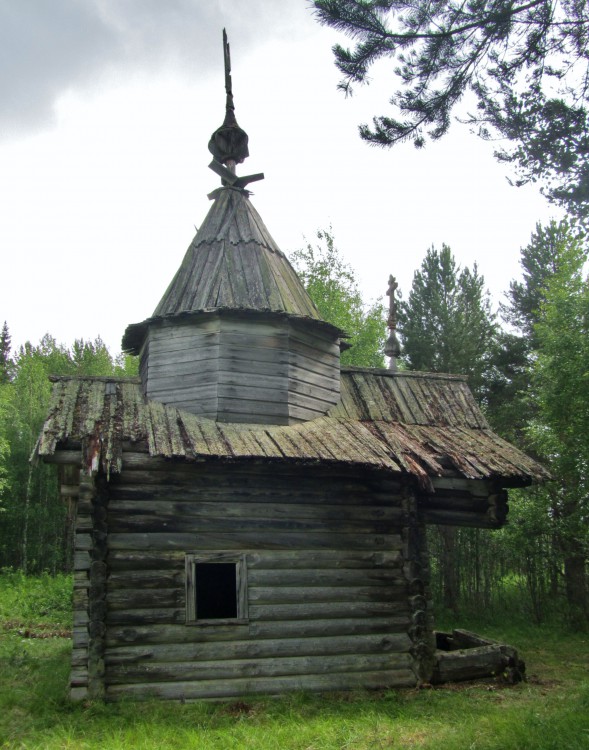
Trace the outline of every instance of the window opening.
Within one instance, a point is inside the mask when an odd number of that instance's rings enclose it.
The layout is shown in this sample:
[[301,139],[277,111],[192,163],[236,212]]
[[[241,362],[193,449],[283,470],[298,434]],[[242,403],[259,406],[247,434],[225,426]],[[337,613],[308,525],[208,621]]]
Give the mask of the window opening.
[[212,553],[208,554],[187,554],[186,559],[186,623],[222,624],[241,623],[247,622],[247,590],[245,556],[241,556],[230,553]]
[[236,563],[195,563],[196,619],[220,619],[237,617],[237,582]]

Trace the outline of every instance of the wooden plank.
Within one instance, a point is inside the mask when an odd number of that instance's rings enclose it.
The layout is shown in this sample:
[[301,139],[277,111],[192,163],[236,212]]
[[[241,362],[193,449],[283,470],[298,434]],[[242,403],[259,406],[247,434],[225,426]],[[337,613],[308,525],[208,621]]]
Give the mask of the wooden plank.
[[159,698],[175,700],[189,700],[207,698],[224,698],[258,694],[280,694],[291,691],[311,691],[346,690],[362,688],[374,688],[413,687],[416,683],[416,675],[411,668],[387,671],[339,673],[316,675],[311,674],[257,679],[253,678],[213,681],[150,683],[111,686],[107,687],[107,700],[113,700],[131,698],[135,700]]

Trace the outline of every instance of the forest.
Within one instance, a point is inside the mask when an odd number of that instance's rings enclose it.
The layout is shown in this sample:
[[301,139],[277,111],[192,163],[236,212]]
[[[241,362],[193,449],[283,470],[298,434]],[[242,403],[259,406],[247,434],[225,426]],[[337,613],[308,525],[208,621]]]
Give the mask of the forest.
[[[544,464],[554,477],[546,485],[510,491],[509,523],[502,530],[431,528],[429,542],[432,557],[432,582],[438,610],[452,615],[508,612],[535,623],[555,622],[572,630],[586,630],[589,619],[587,574],[589,493],[589,444],[586,438],[589,427],[589,289],[585,275],[588,247],[582,235],[571,224],[564,221],[536,227],[527,246],[521,249],[521,279],[510,282],[496,311],[477,268],[458,267],[450,247],[429,248],[399,304],[399,329],[403,351],[399,367],[416,370],[465,374],[493,429]],[[137,364],[133,357],[111,354],[100,338],[93,341],[77,340],[69,347],[46,334],[38,344],[27,343],[14,352],[8,322],[4,323],[0,338],[0,568],[32,574],[69,572],[72,564],[72,511],[58,495],[54,467],[29,462],[46,411],[51,387],[49,375],[136,375]],[[342,354],[342,365],[385,367],[386,312],[384,304],[363,299],[356,273],[338,252],[332,230],[318,230],[316,241],[290,254],[292,262],[324,318],[348,332],[352,346]]]

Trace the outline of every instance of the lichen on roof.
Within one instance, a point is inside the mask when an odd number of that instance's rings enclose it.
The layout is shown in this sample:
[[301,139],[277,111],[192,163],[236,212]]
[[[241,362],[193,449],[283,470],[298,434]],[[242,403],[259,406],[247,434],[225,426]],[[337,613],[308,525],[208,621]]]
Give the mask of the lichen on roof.
[[342,399],[326,416],[292,426],[222,424],[144,398],[137,380],[56,378],[50,410],[37,445],[37,456],[47,456],[62,448],[81,447],[85,471],[119,472],[122,467],[124,442],[145,444],[150,455],[184,460],[275,461],[300,463],[356,465],[412,475],[424,487],[431,488],[431,478],[448,476],[501,480],[505,486],[526,484],[548,478],[548,473],[534,461],[493,433],[475,403],[463,378],[351,368],[342,371]]

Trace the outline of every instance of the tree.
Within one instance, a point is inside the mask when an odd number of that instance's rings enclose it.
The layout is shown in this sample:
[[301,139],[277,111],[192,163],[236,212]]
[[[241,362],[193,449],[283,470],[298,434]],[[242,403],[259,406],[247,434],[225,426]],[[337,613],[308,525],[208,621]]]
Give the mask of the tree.
[[415,272],[408,300],[400,305],[399,320],[403,343],[403,356],[410,369],[467,374],[473,391],[480,397],[484,396],[486,375],[489,369],[490,354],[496,332],[495,317],[492,312],[489,297],[484,286],[484,278],[478,274],[478,267],[459,269],[448,245],[442,245],[440,252],[433,247],[428,250],[420,270]]
[[10,379],[11,365],[10,353],[11,349],[11,338],[6,321],[5,320],[0,335],[0,384],[8,382]]
[[314,246],[308,242],[305,248],[295,251],[291,256],[291,260],[306,290],[318,309],[323,319],[345,331],[349,336],[350,348],[342,352],[341,360],[342,364],[370,367],[384,367],[383,349],[386,336],[386,322],[384,306],[379,303],[366,304],[362,297],[354,271],[344,260],[335,245],[331,229],[323,231],[319,230],[316,235],[321,244]]
[[488,395],[489,415],[494,426],[500,434],[534,452],[534,447],[526,436],[526,427],[538,407],[533,392],[530,373],[539,346],[535,328],[540,318],[540,311],[545,299],[547,285],[562,263],[563,254],[569,247],[580,246],[581,240],[567,220],[558,222],[552,221],[545,227],[538,223],[527,245],[519,251],[522,280],[511,280],[505,302],[500,306],[502,318],[510,328],[500,331],[492,359],[493,369]]
[[0,566],[9,565],[31,572],[47,569],[53,571],[69,566],[71,553],[66,544],[69,525],[68,509],[59,495],[54,467],[43,464],[32,465],[29,460],[47,412],[51,389],[49,375],[131,375],[137,372],[135,358],[113,359],[100,338],[92,342],[77,340],[71,348],[59,344],[50,336],[46,334],[36,346],[28,342],[14,356],[12,380],[0,385],[0,498],[3,510],[0,528]]
[[586,527],[589,516],[589,394],[589,282],[582,274],[588,256],[587,250],[578,243],[572,243],[560,253],[558,270],[549,281],[535,330],[539,345],[533,373],[538,402],[538,415],[531,427],[532,437],[542,454],[549,460],[556,484],[552,513],[563,558],[565,590],[571,624],[577,629],[586,629],[589,621],[589,597],[586,566],[589,559],[589,535]]
[[313,5],[318,21],[336,28],[357,41],[353,50],[334,45],[335,62],[344,77],[339,87],[349,94],[356,83],[367,83],[371,67],[382,58],[390,58],[400,89],[392,95],[393,115],[374,117],[372,126],[360,125],[360,136],[370,143],[387,147],[409,139],[418,147],[424,146],[427,136],[435,140],[448,132],[454,110],[468,92],[477,104],[474,115],[461,110],[463,119],[476,127],[483,138],[502,137],[513,145],[495,152],[498,160],[515,163],[519,185],[542,178],[548,198],[583,216],[589,204],[589,124],[587,116],[587,98],[589,94],[589,15],[586,3],[575,0],[512,0],[431,2],[427,0],[314,0]]
[[[496,329],[488,294],[485,290],[483,277],[479,275],[475,264],[472,271],[458,267],[449,246],[443,245],[440,251],[433,247],[428,250],[420,269],[415,272],[409,298],[400,305],[399,319],[403,348],[403,356],[410,369],[467,374],[474,393],[481,399],[486,391],[486,377]],[[451,527],[439,527],[431,530],[429,537],[444,607],[454,612],[458,610],[461,584],[460,575],[461,570],[475,569],[477,586],[482,582],[478,537],[478,531],[460,530],[462,544],[458,543],[458,530]],[[475,563],[470,559],[466,560],[470,549],[475,556]]]

